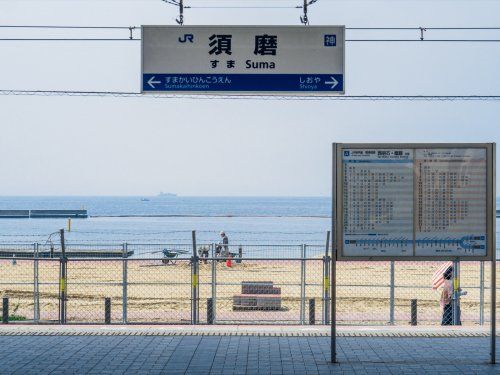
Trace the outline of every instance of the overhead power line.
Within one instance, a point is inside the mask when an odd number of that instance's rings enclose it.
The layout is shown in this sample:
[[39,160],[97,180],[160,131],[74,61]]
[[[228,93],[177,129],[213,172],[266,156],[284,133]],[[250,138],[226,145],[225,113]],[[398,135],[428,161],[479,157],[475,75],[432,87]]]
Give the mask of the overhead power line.
[[[346,38],[346,42],[412,42],[467,43],[495,43],[500,42],[499,34],[491,32],[500,31],[500,27],[346,27],[347,31],[375,32],[382,31],[400,32],[415,31],[419,33],[413,38],[403,37],[399,35],[392,38],[388,37],[380,38],[352,37]],[[141,38],[135,36],[135,31],[140,30],[140,26],[87,26],[65,25],[0,25],[0,29],[8,29],[47,30],[101,30],[105,32],[120,30],[128,30],[128,37],[105,37],[101,36],[97,37],[65,37],[61,36],[53,37],[10,37],[0,38],[0,41],[42,41],[46,42],[51,41],[71,41],[84,42],[88,41],[105,42],[140,41]],[[453,31],[457,32],[470,30],[492,33],[489,38],[482,35],[481,38],[473,37],[463,38],[462,36],[455,38],[428,38],[428,33],[434,31]],[[211,7],[209,6],[198,6],[201,7]],[[242,6],[244,9],[249,7]]]
[[500,101],[500,95],[355,95],[333,96],[325,96],[317,95],[311,96],[289,95],[267,95],[263,94],[255,95],[229,95],[185,94],[145,94],[134,92],[93,91],[77,91],[55,90],[4,90],[0,90],[0,95],[23,96],[76,96],[99,97],[131,97],[177,99],[181,98],[198,99],[231,99],[236,100],[240,99],[267,100],[329,100],[352,101]]

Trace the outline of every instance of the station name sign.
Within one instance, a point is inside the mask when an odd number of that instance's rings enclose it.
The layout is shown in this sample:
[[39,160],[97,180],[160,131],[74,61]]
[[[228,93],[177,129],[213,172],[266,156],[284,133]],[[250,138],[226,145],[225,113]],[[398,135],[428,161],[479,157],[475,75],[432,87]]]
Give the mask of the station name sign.
[[239,94],[264,94],[339,95],[345,92],[344,64],[345,26],[152,26],[142,26],[142,70],[141,77],[143,93],[165,92]]

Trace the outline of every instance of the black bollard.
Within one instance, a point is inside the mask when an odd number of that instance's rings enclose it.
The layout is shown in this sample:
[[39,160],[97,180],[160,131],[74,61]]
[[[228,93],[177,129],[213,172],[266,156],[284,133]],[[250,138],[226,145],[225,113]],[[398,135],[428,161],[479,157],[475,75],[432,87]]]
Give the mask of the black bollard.
[[243,251],[241,246],[239,246],[238,251],[238,259],[236,259],[236,263],[238,263],[238,264],[242,262],[242,257]]
[[3,309],[2,320],[3,324],[7,324],[9,320],[9,301],[8,297],[4,297],[3,300]]
[[105,324],[111,324],[111,298],[105,298]]
[[416,326],[418,322],[417,305],[417,299],[412,299],[411,302],[411,324],[412,326]]
[[207,324],[211,325],[214,321],[213,301],[213,299],[211,298],[207,298]]
[[309,299],[309,324],[311,325],[315,325],[315,299]]

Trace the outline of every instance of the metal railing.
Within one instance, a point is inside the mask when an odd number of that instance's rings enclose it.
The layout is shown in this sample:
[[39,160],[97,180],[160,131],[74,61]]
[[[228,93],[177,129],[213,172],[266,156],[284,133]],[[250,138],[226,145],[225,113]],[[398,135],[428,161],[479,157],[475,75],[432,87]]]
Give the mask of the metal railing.
[[[56,323],[183,324],[328,324],[330,312],[330,279],[331,261],[325,245],[229,245],[218,251],[217,244],[70,244],[66,244],[66,278],[61,282],[61,247],[36,244],[0,244],[3,253],[12,255],[0,257],[0,296],[8,299],[8,321],[31,323]],[[442,262],[337,262],[337,320],[339,324],[440,324],[442,312],[439,303],[439,291],[432,290],[432,275]],[[482,262],[461,262],[461,288],[468,292],[461,300],[462,324],[487,324],[488,299],[490,275]]]

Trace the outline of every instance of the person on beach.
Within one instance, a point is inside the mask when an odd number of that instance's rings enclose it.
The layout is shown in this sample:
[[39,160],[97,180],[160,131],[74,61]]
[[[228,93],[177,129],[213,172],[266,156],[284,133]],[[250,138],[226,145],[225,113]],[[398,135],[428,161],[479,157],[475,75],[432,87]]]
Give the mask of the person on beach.
[[441,325],[453,325],[453,304],[452,306],[453,286],[452,282],[453,274],[453,267],[449,267],[443,274],[444,281],[440,301],[440,305],[443,312]]
[[221,238],[221,242],[216,246],[216,256],[218,257],[222,256],[227,257],[229,254],[229,249],[228,245],[229,241],[227,236],[224,231],[221,231],[220,234]]

